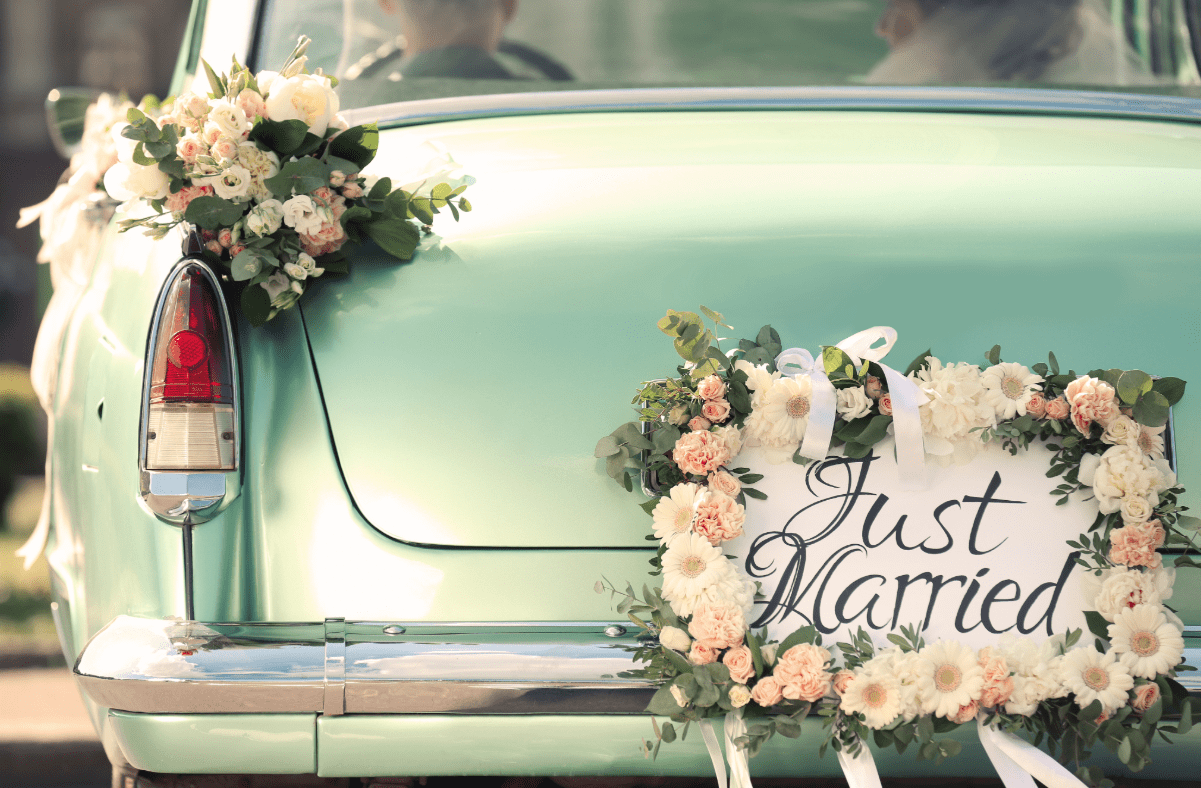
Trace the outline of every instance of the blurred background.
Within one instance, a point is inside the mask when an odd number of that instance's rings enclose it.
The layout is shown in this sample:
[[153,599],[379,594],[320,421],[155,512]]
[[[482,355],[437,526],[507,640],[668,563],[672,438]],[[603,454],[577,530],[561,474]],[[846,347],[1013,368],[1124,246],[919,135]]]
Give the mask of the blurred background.
[[128,94],[135,102],[144,94],[166,95],[187,20],[191,0],[0,0],[0,283],[0,670],[56,665],[62,662],[49,610],[49,583],[44,559],[27,572],[15,554],[38,520],[43,490],[41,474],[44,461],[45,421],[28,380],[28,367],[41,314],[50,296],[50,278],[45,266],[36,262],[39,240],[37,225],[16,230],[19,209],[42,201],[50,194],[67,163],[53,150],[48,134],[43,104],[53,88],[78,87]]

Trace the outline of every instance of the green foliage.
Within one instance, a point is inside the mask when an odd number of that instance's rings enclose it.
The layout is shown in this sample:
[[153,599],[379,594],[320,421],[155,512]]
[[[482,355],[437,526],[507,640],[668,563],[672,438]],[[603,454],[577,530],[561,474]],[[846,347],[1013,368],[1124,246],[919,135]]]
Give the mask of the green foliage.
[[242,217],[244,206],[215,196],[206,195],[194,198],[186,209],[184,217],[186,221],[202,228],[210,230],[231,226]]

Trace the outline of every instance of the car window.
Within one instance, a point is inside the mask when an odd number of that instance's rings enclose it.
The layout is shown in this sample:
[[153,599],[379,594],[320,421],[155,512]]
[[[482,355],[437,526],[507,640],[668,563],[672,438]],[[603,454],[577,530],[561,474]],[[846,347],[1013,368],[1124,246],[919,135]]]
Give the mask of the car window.
[[[408,100],[510,92],[652,86],[788,86],[886,84],[928,85],[1013,84],[1041,86],[1152,87],[1199,82],[1189,23],[1195,4],[1159,4],[1157,19],[1144,19],[1121,0],[927,0],[477,0],[267,0],[257,52],[258,68],[282,61],[302,33],[313,38],[309,67],[337,75],[344,109]],[[1164,24],[1162,16],[1175,8],[1181,16]]]

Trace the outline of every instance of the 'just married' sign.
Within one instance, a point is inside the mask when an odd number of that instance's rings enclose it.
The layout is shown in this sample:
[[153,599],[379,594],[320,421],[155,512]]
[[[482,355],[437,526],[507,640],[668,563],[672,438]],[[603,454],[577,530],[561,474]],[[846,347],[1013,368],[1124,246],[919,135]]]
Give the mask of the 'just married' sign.
[[1040,640],[1085,625],[1074,550],[1064,543],[1086,531],[1096,516],[1096,506],[1070,499],[1067,505],[1056,505],[1047,476],[1047,453],[1035,446],[1015,456],[999,449],[982,451],[970,464],[943,468],[930,463],[926,490],[901,490],[891,439],[860,459],[833,457],[804,466],[767,464],[760,450],[744,449],[737,461],[765,477],[755,485],[768,497],[747,507],[743,535],[722,545],[727,555],[734,555],[746,576],[760,583],[765,600],[756,603],[749,623],[780,639],[802,626],[813,625],[830,642],[847,641],[860,626],[881,643],[885,634],[915,624],[928,640],[953,639],[978,648],[994,644],[1004,632]]

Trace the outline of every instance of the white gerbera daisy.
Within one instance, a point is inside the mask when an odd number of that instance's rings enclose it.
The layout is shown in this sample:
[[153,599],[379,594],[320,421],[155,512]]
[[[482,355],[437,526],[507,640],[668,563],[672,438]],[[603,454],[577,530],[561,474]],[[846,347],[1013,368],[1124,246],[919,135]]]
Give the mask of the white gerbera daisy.
[[694,483],[683,483],[672,487],[666,496],[662,497],[653,511],[654,535],[667,545],[680,534],[688,533],[696,514],[696,507],[704,493],[704,487]]
[[673,539],[663,556],[662,562],[663,576],[662,594],[679,616],[690,616],[698,603],[704,601],[719,601],[711,598],[706,593],[727,581],[733,573],[733,567],[718,548],[711,545],[705,537],[695,533],[688,533]]
[[1042,377],[1033,373],[1025,366],[1015,363],[1001,363],[984,370],[981,376],[981,382],[985,388],[985,401],[992,405],[999,419],[1009,419],[1026,415],[1026,408],[1033,394],[1041,391]]
[[1113,624],[1108,627],[1112,648],[1133,676],[1152,679],[1161,674],[1165,674],[1181,661],[1184,644],[1181,631],[1168,621],[1159,605],[1140,604],[1117,613]]
[[765,395],[762,407],[756,410],[761,411],[764,422],[761,428],[760,438],[764,444],[777,447],[796,447],[803,438],[808,424],[811,407],[812,381],[808,376],[786,377],[776,380]]
[[961,707],[979,699],[984,682],[983,671],[973,650],[955,641],[941,641],[922,649],[919,654],[923,659],[922,672],[919,676],[917,690],[923,712],[949,718],[957,714]]
[[896,679],[886,673],[862,672],[856,673],[847,686],[840,703],[842,710],[852,713],[863,713],[867,727],[878,730],[888,725],[897,717],[901,710],[900,687]]
[[1072,649],[1063,657],[1062,672],[1064,685],[1075,697],[1076,704],[1083,709],[1095,700],[1099,700],[1105,713],[1111,714],[1126,704],[1128,699],[1127,693],[1134,685],[1133,679],[1126,667],[1118,660],[1118,656],[1113,650],[1102,654],[1092,646]]

